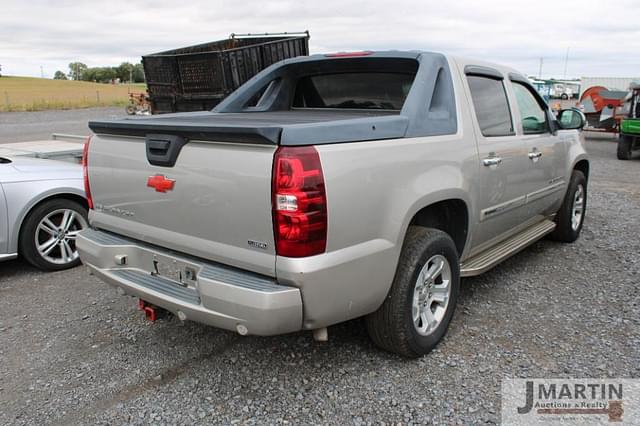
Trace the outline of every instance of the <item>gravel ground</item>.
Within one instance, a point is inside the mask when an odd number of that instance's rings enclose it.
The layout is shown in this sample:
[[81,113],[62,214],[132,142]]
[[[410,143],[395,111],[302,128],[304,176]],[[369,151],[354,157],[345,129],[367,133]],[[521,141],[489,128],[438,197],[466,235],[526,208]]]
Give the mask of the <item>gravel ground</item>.
[[463,280],[460,301],[448,334],[435,351],[420,360],[407,360],[379,351],[370,343],[360,320],[329,328],[330,342],[316,344],[308,332],[270,338],[245,337],[196,324],[162,320],[153,325],[145,321],[131,298],[121,297],[82,268],[44,275],[15,260],[0,267],[0,424],[94,424],[329,423],[334,424],[385,423],[490,424],[500,422],[500,383],[503,378],[572,377],[640,377],[640,240],[637,235],[640,224],[640,158],[626,162],[615,160],[615,144],[599,139],[588,144],[592,159],[589,207],[582,237],[570,246],[543,240],[480,277]]
[[67,110],[58,110],[31,112],[0,112],[0,143],[17,142],[50,139],[52,133],[59,133],[79,135],[89,135],[90,131],[87,126],[87,121],[98,119],[122,118],[126,115],[123,107],[111,108],[94,108]]

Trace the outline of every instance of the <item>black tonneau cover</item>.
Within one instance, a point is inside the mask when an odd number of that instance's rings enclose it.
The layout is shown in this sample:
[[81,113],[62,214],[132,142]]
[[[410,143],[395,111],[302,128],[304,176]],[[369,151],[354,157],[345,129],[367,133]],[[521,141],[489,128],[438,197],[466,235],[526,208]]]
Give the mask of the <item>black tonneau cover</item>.
[[[210,112],[201,112],[168,114],[157,116],[129,118],[117,120],[88,122],[90,129],[97,134],[136,136],[144,137],[148,134],[176,134],[188,139],[246,143],[301,145],[307,144],[351,141],[402,137],[406,126],[404,118],[399,115],[399,111],[369,110],[294,109],[285,111],[224,113]],[[345,140],[326,140],[327,127],[343,129]],[[282,142],[282,134],[285,129],[298,136],[303,132],[306,136],[302,140]],[[363,129],[366,134],[358,135],[354,129]],[[394,123],[390,126],[389,118]],[[380,127],[377,132],[376,124]]]

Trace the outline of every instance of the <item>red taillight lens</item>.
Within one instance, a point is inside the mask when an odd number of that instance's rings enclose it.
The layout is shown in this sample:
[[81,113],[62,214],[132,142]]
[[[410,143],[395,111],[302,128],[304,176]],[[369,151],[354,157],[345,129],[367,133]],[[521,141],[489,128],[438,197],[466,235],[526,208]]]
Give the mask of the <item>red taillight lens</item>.
[[273,198],[273,217],[276,251],[279,256],[292,257],[305,257],[325,253],[327,236],[327,204],[324,180],[319,155],[314,147],[278,147],[274,158],[272,194]]
[[92,209],[94,208],[89,182],[88,171],[88,157],[89,147],[91,139],[91,135],[84,145],[83,149],[82,164],[84,185],[85,193],[89,208]]

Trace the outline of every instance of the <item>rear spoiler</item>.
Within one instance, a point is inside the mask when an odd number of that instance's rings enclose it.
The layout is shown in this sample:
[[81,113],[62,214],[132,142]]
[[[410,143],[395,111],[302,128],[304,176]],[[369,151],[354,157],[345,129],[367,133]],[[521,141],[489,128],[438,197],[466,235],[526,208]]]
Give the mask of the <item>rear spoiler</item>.
[[164,122],[154,121],[146,124],[144,120],[125,120],[99,121],[89,121],[88,126],[96,134],[144,137],[149,134],[163,134],[180,136],[189,140],[196,140],[275,145],[279,143],[282,132],[282,126],[253,126],[206,124],[172,123],[169,119]]
[[324,120],[306,120],[298,118],[295,113],[291,114],[289,120],[275,120],[261,115],[270,113],[244,113],[230,114],[190,113],[190,116],[177,114],[147,117],[140,119],[126,119],[107,121],[90,121],[89,126],[94,133],[101,135],[118,135],[144,138],[148,136],[161,134],[178,137],[187,140],[198,140],[237,143],[252,144],[297,146],[352,142],[401,138],[405,136],[409,119],[401,115],[387,115],[349,118],[343,119],[328,118]]

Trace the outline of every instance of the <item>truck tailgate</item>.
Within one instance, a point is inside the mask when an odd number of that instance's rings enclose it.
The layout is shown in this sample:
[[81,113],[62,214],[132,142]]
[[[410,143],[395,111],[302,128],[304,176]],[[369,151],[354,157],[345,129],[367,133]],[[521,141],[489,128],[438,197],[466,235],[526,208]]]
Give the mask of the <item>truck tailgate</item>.
[[173,166],[154,166],[148,162],[144,137],[103,135],[95,135],[90,142],[88,158],[89,179],[95,209],[89,214],[93,226],[178,251],[271,276],[275,276],[275,256],[271,204],[271,177],[273,156],[277,146],[268,144],[244,144],[191,140],[183,146]]

